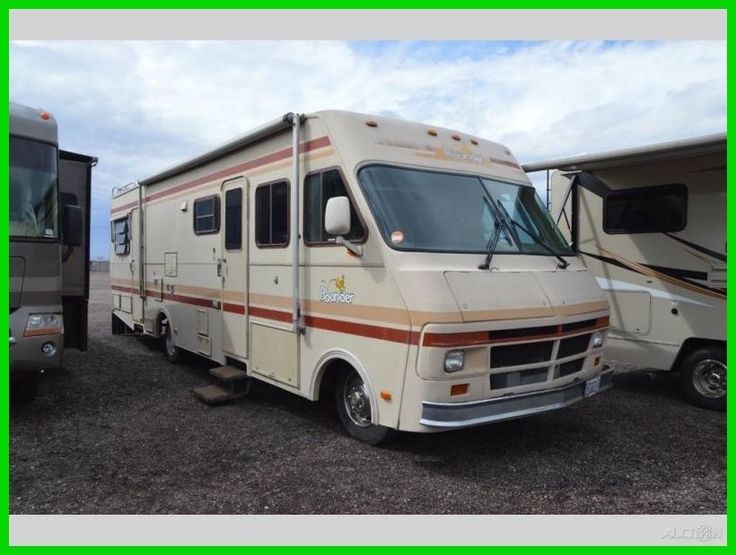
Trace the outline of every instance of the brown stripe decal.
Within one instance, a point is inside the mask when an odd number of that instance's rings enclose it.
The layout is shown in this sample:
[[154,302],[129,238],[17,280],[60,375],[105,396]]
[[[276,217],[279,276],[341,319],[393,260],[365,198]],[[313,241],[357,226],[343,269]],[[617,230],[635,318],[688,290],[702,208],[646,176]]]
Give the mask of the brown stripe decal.
[[418,344],[418,333],[412,333],[407,330],[362,324],[331,319],[313,316],[305,316],[305,324],[310,327],[315,328],[342,333],[407,344],[409,343]]
[[[235,173],[243,172],[274,162],[285,159],[290,158],[293,150],[289,147],[255,159],[185,182],[150,195],[142,199],[145,204],[161,198],[172,195],[208,182],[227,177]],[[313,140],[302,143],[300,147],[300,153],[304,153],[331,145],[328,135]],[[110,212],[114,215],[126,210],[137,206],[137,201],[118,206]]]

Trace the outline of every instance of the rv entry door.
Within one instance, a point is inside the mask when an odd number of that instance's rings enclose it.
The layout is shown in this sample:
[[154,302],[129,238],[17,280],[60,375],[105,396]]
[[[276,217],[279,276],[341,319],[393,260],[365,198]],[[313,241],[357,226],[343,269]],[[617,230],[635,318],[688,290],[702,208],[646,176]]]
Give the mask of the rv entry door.
[[239,359],[247,359],[248,355],[247,319],[248,315],[247,300],[248,270],[248,247],[247,202],[248,196],[247,181],[243,176],[223,182],[221,189],[221,199],[223,226],[221,256],[218,262],[218,272],[221,279],[222,348],[225,353]]

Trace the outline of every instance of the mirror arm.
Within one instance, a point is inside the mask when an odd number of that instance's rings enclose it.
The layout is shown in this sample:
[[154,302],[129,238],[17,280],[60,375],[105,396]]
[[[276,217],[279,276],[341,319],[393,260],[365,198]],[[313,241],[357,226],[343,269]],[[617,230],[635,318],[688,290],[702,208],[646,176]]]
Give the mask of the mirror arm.
[[340,236],[335,237],[335,242],[343,246],[355,255],[359,257],[363,255],[363,249],[362,245],[357,245],[348,240],[347,240]]

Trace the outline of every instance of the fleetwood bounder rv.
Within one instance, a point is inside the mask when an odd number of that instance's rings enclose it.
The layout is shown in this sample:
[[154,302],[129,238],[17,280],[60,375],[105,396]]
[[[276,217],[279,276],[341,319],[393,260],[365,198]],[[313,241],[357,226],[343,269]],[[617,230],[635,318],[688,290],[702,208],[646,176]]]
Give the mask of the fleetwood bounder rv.
[[678,371],[682,390],[692,402],[708,408],[725,410],[726,382],[725,345],[726,305],[726,135],[710,136],[622,151],[524,165],[526,172],[557,168],[550,181],[551,211],[567,238],[607,293],[611,307],[611,329],[606,350],[607,357],[632,363],[638,366]]
[[57,124],[48,112],[10,102],[9,194],[10,276],[10,387],[12,400],[29,401],[35,397],[41,370],[60,367],[64,346],[86,350],[89,252],[89,224],[91,169],[96,162],[95,158],[58,149]]
[[[226,365],[211,372],[227,384],[255,378],[315,401],[324,391],[334,391],[341,420],[350,435],[372,444],[384,440],[391,430],[437,431],[520,417],[564,406],[609,387],[612,378],[600,359],[609,316],[607,302],[593,277],[562,238],[520,166],[505,147],[446,129],[353,113],[328,111],[305,115],[289,114],[219,148],[144,180],[113,191],[111,226],[111,273],[114,333],[133,331],[163,338],[166,355],[174,361],[184,349]],[[212,385],[197,391],[205,400],[216,401],[237,395],[245,387],[225,389]]]

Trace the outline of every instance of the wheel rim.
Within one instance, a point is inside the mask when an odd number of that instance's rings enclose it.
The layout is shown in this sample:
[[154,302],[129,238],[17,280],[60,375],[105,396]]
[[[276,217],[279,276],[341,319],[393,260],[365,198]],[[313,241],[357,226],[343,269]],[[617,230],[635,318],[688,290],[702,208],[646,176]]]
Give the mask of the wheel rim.
[[697,392],[706,397],[715,398],[723,397],[726,393],[726,367],[722,362],[712,359],[706,359],[697,363],[694,367],[692,373],[693,384]]
[[346,381],[343,393],[343,398],[344,404],[347,414],[353,423],[361,427],[367,427],[371,425],[371,410],[370,399],[365,384],[357,373],[352,373],[350,377]]
[[165,344],[167,352],[170,356],[174,356],[176,352],[176,347],[173,340],[173,335],[169,327],[167,330],[165,337]]

